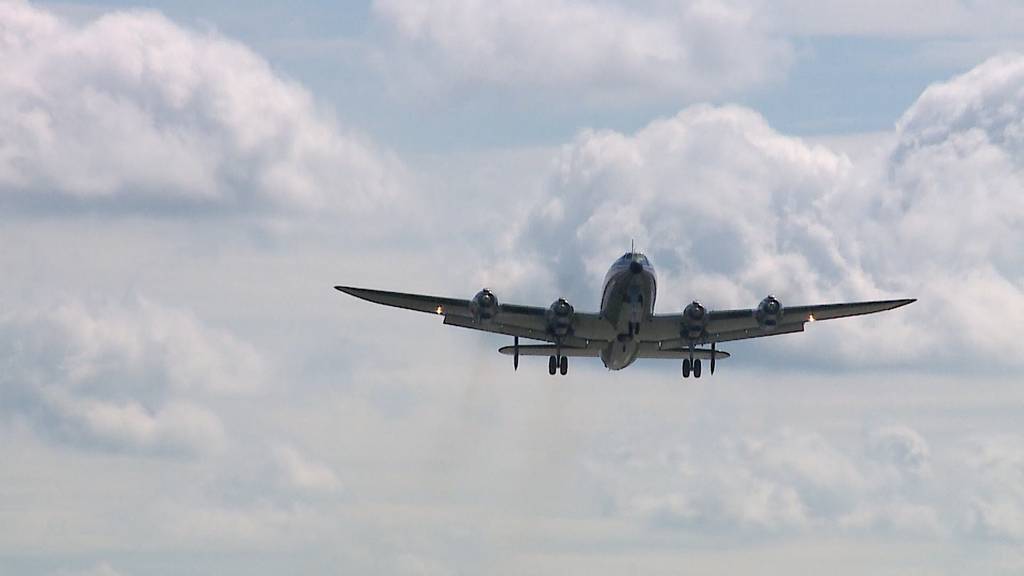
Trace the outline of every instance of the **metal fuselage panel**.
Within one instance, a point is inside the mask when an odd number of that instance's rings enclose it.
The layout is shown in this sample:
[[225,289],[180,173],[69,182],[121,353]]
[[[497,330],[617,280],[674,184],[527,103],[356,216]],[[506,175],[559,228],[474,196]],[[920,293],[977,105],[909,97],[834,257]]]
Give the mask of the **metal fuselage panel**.
[[639,346],[635,333],[653,314],[657,288],[656,276],[653,268],[644,256],[635,254],[630,257],[624,256],[615,262],[607,273],[604,284],[601,307],[601,316],[616,328],[619,337],[603,348],[600,355],[603,363],[609,370],[619,370],[628,366],[636,360]]

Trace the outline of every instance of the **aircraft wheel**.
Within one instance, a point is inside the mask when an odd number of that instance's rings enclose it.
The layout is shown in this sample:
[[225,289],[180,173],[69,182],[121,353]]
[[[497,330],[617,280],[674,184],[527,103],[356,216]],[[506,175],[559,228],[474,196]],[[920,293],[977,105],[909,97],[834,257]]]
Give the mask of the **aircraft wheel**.
[[702,365],[700,359],[695,359],[693,363],[693,373],[695,378],[700,378],[702,371]]
[[682,374],[684,378],[688,378],[690,376],[691,368],[691,364],[689,359],[685,358],[682,362]]
[[568,359],[565,355],[560,358],[560,363],[559,370],[561,375],[566,375],[568,370]]
[[550,375],[555,375],[557,368],[557,358],[553,355],[549,357],[549,367],[548,365]]

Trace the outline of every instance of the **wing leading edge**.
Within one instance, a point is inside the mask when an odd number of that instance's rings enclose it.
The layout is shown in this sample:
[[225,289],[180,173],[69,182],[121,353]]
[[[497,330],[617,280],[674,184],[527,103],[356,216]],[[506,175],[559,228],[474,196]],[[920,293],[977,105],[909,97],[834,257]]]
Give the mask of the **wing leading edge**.
[[[561,350],[562,355],[596,357],[604,344],[616,340],[619,336],[614,326],[599,314],[575,312],[569,333],[557,339],[548,328],[545,308],[510,304],[498,304],[498,312],[492,320],[474,317],[470,300],[342,286],[335,286],[337,290],[373,303],[444,316],[444,324],[510,336],[545,341],[559,346],[537,345],[519,345],[520,355],[552,355]],[[894,309],[913,303],[916,298],[785,307],[776,326],[764,327],[758,322],[755,309],[707,311],[707,321],[697,338],[687,333],[684,314],[655,315],[642,324],[639,334],[638,358],[690,358],[690,345],[694,346],[800,332],[804,331],[806,323],[875,313]],[[727,358],[728,353],[694,348],[692,358]],[[514,347],[504,347],[499,350],[504,354],[514,354]]]
[[[368,289],[345,286],[334,286],[337,290],[364,300],[383,305],[444,316],[444,324],[511,336],[528,338],[555,343],[556,338],[548,331],[545,308],[512,304],[498,304],[499,312],[493,320],[483,320],[473,317],[470,300]],[[562,344],[569,346],[587,347],[590,341],[608,341],[616,337],[614,328],[597,314],[591,313],[575,312],[570,334],[561,338]]]
[[[894,309],[913,303],[916,299],[887,300],[784,307],[781,322],[771,328],[763,328],[756,319],[756,309],[747,309],[707,311],[708,319],[701,335],[696,339],[697,343],[722,342],[800,332],[804,331],[805,323],[870,314]],[[646,340],[662,342],[690,341],[683,338],[684,319],[682,314],[655,315],[651,320],[649,329],[641,335]]]

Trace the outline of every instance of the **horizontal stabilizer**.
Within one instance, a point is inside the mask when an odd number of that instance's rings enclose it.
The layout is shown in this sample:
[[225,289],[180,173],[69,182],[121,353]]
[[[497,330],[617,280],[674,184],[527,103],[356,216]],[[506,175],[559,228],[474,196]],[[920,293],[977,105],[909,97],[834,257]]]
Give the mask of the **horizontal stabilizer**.
[[[561,348],[551,345],[519,345],[519,356],[552,356],[561,353],[561,355],[569,357],[598,357],[600,352],[598,348],[562,347]],[[499,352],[506,355],[515,355],[515,346],[505,346],[499,349]]]
[[[677,347],[671,348],[659,348],[657,343],[642,343],[636,357],[640,358],[663,359],[681,359],[690,357],[690,351],[688,347],[682,348]],[[710,360],[713,355],[717,361],[731,356],[728,352],[703,348],[694,348],[692,357],[695,359]]]
[[[600,348],[561,347],[560,349],[554,345],[519,345],[519,356],[550,356],[560,354],[569,357],[600,357]],[[688,348],[659,349],[656,343],[642,343],[639,348],[637,358],[681,359],[690,357],[690,352]],[[717,360],[730,357],[730,353],[719,350],[714,351],[703,348],[694,348],[693,353],[693,359],[711,360],[713,354]],[[507,355],[515,355],[515,346],[505,346],[499,349],[500,353]]]

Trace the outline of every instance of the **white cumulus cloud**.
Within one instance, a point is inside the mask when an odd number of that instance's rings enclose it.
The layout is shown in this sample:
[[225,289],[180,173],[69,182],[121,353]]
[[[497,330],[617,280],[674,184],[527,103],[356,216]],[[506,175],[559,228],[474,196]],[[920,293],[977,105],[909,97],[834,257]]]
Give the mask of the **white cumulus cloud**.
[[23,2],[0,3],[0,102],[0,198],[8,194],[35,205],[75,206],[82,203],[124,210],[171,208],[240,210],[270,207],[293,209],[361,209],[393,194],[397,162],[357,135],[344,132],[332,116],[302,86],[276,73],[265,60],[243,45],[216,34],[185,29],[153,11],[112,12],[80,26]]
[[992,59],[964,75],[930,87],[902,117],[891,137],[879,139],[881,154],[853,156],[777,132],[756,112],[742,107],[697,105],[631,133],[586,130],[565,146],[546,186],[508,229],[514,231],[484,275],[492,286],[526,289],[548,297],[559,291],[590,306],[610,261],[629,247],[632,238],[651,256],[660,276],[659,309],[678,312],[693,297],[713,307],[750,307],[769,292],[792,304],[912,296],[921,301],[906,309],[865,320],[836,322],[820,337],[793,352],[861,362],[866,353],[876,362],[967,359],[1016,365],[1021,359],[1005,353],[1017,344],[1017,327],[1024,324],[1024,253],[1015,248],[1024,244],[1024,117],[1024,56],[1012,54]]

